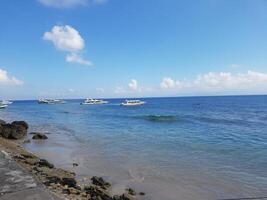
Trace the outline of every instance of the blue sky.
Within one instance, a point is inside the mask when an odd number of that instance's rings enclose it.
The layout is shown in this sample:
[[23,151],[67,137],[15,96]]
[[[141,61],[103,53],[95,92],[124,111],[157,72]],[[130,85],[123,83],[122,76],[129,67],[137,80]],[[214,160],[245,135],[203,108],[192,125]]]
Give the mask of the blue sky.
[[46,97],[61,98],[114,97],[178,96],[193,95],[263,94],[267,94],[267,0],[259,0],[145,0],[141,1],[131,0],[29,0],[25,1],[15,0],[1,0],[0,12],[0,99],[33,99]]

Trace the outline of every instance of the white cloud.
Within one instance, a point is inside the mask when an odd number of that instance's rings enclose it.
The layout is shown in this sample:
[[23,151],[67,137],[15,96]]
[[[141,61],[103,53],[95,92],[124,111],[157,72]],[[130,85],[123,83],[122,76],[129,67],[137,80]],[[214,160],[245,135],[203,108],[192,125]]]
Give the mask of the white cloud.
[[136,91],[138,90],[138,84],[136,80],[134,79],[133,79],[129,82],[128,86],[131,90]]
[[93,64],[91,61],[83,59],[83,58],[78,55],[74,53],[70,54],[69,53],[66,57],[66,61],[72,63],[76,63],[84,65],[92,66]]
[[8,72],[2,69],[0,69],[0,86],[4,85],[4,86],[8,85],[17,86],[23,85],[23,81],[20,80],[14,77],[12,77],[8,76]]
[[241,92],[267,92],[267,74],[253,71],[247,71],[249,72],[235,74],[228,72],[210,72],[205,74],[199,75],[193,80],[185,81],[186,80],[180,81],[178,80],[176,81],[170,78],[164,78],[160,84],[161,89],[168,89],[172,88],[180,92],[197,92],[236,92],[234,91]]
[[43,40],[51,41],[57,49],[68,52],[67,56],[66,57],[66,61],[72,63],[76,63],[84,65],[92,65],[92,62],[83,58],[79,55],[79,52],[83,50],[85,46],[84,40],[76,29],[68,25],[64,25],[66,26],[54,26],[50,32],[45,32],[43,36]]
[[160,87],[163,89],[167,89],[175,87],[175,82],[172,78],[168,77],[164,77],[166,78],[163,78],[162,82],[160,83]]
[[79,6],[87,5],[88,1],[89,0],[37,0],[41,3],[46,6],[48,6],[58,8],[69,8]]
[[83,39],[77,30],[68,25],[64,25],[66,26],[54,26],[51,31],[52,32],[45,32],[43,38],[45,40],[51,41],[57,49],[69,52],[75,52],[79,51],[83,49],[85,45],[84,46],[84,41]]

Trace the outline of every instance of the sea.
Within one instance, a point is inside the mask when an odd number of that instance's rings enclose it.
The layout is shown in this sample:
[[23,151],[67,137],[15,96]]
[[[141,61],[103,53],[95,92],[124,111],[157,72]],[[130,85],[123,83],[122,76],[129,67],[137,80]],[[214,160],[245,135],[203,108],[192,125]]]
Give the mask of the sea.
[[[33,141],[23,144],[26,149],[54,163],[56,166],[74,171],[81,182],[86,182],[94,175],[101,176],[112,184],[111,192],[115,194],[124,192],[126,186],[135,189],[138,198],[146,200],[229,200],[252,199],[267,199],[267,96],[220,96],[216,97],[183,97],[161,98],[148,98],[140,99],[146,102],[144,106],[126,107],[119,105],[125,99],[107,99],[110,103],[101,105],[80,105],[83,99],[67,100],[65,104],[56,104],[52,105],[40,104],[33,100],[25,101],[16,101],[5,109],[0,109],[0,118],[7,121],[24,120],[30,124],[30,131],[39,131],[47,134],[49,140],[41,141]],[[145,196],[139,196],[138,192],[145,192]],[[73,162],[78,163],[78,167],[73,167]],[[28,134],[29,138],[33,135]]]

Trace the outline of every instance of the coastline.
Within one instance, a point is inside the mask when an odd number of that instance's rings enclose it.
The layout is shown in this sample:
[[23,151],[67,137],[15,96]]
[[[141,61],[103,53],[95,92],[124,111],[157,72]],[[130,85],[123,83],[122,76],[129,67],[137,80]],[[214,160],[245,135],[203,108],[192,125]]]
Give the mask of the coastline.
[[[133,200],[137,199],[136,194],[134,190],[130,188],[125,189],[124,193],[120,195],[113,195],[111,192],[111,184],[107,182],[101,177],[93,176],[89,178],[84,178],[82,182],[77,179],[75,173],[69,170],[58,168],[48,161],[39,157],[33,153],[25,149],[22,145],[24,142],[29,142],[27,138],[25,141],[25,135],[18,139],[7,139],[3,137],[0,137],[0,150],[3,154],[7,156],[13,161],[20,167],[28,173],[32,175],[36,181],[44,186],[54,196],[60,199],[72,199],[83,200],[87,199],[110,200]],[[3,197],[6,195],[3,191],[0,196]],[[1,121],[0,128],[3,126],[4,121]],[[77,163],[73,163],[74,167],[79,165]],[[3,130],[0,130],[0,135],[3,134]],[[141,191],[139,195],[145,195]],[[35,133],[33,137],[38,133]]]

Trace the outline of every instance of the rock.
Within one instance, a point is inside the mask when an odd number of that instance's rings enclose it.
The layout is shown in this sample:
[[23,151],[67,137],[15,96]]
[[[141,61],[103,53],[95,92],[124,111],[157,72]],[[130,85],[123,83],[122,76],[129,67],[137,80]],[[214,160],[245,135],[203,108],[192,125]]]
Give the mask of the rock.
[[14,122],[11,124],[2,124],[0,128],[0,135],[5,138],[8,139],[20,139],[24,137],[27,133],[27,130],[24,125],[20,125],[20,123],[14,123]]
[[75,179],[74,178],[64,177],[63,177],[61,181],[62,184],[65,185],[69,186],[70,187],[74,187],[75,188],[77,183]]
[[39,133],[35,133],[32,138],[32,139],[37,140],[44,140],[49,138],[44,134],[40,133]]
[[134,196],[136,193],[132,188],[127,188],[126,190],[128,193],[129,194]]
[[113,200],[137,200],[128,194],[123,194],[119,196],[117,195],[113,196]]
[[99,200],[97,199],[104,200],[113,200],[112,196],[105,190],[104,190],[97,186],[88,186],[84,188],[85,192],[90,195],[91,199],[95,199]]
[[111,184],[105,181],[104,180],[102,177],[93,176],[91,179],[92,183],[95,185],[99,186],[104,189],[106,189],[111,186]]
[[40,167],[43,167],[54,168],[54,165],[50,163],[46,160],[44,159],[40,159],[38,163],[39,168]]
[[143,192],[139,192],[139,195],[144,196],[146,194]]
[[26,129],[30,128],[29,127],[28,124],[24,121],[14,121],[10,124],[14,125],[18,125],[24,127]]
[[77,163],[73,163],[73,167],[77,167],[79,165]]

